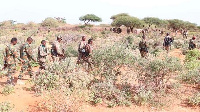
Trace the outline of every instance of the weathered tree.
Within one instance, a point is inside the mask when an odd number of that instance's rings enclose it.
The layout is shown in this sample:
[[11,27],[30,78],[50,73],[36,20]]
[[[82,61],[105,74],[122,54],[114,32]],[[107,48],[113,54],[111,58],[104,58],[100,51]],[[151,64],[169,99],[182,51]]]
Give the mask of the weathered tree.
[[79,19],[79,20],[84,22],[86,26],[88,24],[90,23],[88,22],[102,22],[102,19],[99,17],[93,14],[86,14],[85,16],[81,16]]

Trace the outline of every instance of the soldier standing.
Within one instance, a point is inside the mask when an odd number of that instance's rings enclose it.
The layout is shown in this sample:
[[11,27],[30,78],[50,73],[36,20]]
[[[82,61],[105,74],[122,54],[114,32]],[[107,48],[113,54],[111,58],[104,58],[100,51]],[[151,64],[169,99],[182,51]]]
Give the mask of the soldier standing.
[[92,62],[91,57],[93,49],[93,39],[89,39],[88,42],[88,43],[85,47],[85,53],[83,57],[84,57],[84,59],[88,64],[88,69],[91,70],[92,70]]
[[171,46],[171,44],[173,41],[173,40],[170,36],[168,32],[166,36],[164,39],[163,47],[164,47],[166,51],[167,49],[167,53],[168,53]]
[[189,45],[189,50],[192,50],[196,48],[195,40],[196,38],[194,35],[191,40],[190,38]]
[[30,45],[32,44],[33,40],[31,37],[28,37],[27,40],[27,42],[21,46],[20,51],[20,58],[24,60],[24,62],[21,68],[20,75],[18,76],[18,80],[19,79],[21,80],[25,71],[28,71],[28,73],[30,76],[31,79],[33,75],[32,70],[32,68],[30,62],[32,60],[36,62],[36,59],[34,59],[31,47]]
[[139,46],[140,53],[142,57],[146,57],[146,56],[148,52],[148,50],[146,42],[146,37],[144,36],[142,36],[142,41],[140,41]]
[[61,45],[62,37],[60,36],[58,36],[56,41],[54,42],[53,42],[51,50],[51,53],[53,61],[56,62],[60,61],[64,56],[64,53],[62,47],[61,49]]
[[45,70],[46,68],[46,60],[48,53],[48,51],[46,46],[46,42],[47,41],[43,40],[42,39],[41,44],[38,48],[38,59],[40,67],[40,70]]
[[82,36],[82,39],[79,44],[78,48],[78,52],[79,52],[77,64],[81,63],[80,62],[83,57],[83,55],[84,55],[86,51],[85,50],[85,46],[87,45],[86,38],[85,36]]
[[7,76],[8,76],[7,82],[8,84],[12,84],[14,85],[13,81],[14,77],[13,78],[13,73],[15,73],[16,67],[16,59],[17,59],[22,62],[24,62],[18,55],[17,51],[17,47],[15,46],[17,43],[17,38],[12,38],[11,40],[11,44],[6,47],[5,52],[5,61],[7,64],[8,72]]

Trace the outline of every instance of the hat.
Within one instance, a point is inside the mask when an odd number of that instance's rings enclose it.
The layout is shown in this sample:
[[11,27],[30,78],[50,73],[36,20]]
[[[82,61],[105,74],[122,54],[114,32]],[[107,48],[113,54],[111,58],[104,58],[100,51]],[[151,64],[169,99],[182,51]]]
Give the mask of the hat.
[[195,40],[196,38],[194,35],[192,39]]

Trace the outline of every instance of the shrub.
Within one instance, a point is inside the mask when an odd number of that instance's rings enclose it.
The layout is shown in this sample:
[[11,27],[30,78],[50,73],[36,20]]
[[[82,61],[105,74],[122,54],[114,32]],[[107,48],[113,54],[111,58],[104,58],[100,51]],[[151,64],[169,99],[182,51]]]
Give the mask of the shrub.
[[189,98],[188,99],[188,104],[192,105],[193,106],[199,106],[200,104],[200,93],[195,93],[194,96],[193,96]]
[[77,57],[78,55],[78,49],[77,51],[74,47],[70,46],[66,48],[68,49],[64,50],[66,51],[65,54],[67,57]]
[[188,51],[188,53],[186,55],[185,61],[188,62],[190,62],[198,59],[199,57],[200,59],[200,53],[198,49],[196,49]]
[[13,105],[8,102],[3,102],[1,103],[0,104],[0,112],[9,112],[13,110],[14,106],[15,105]]
[[152,92],[144,89],[139,90],[135,95],[134,98],[134,102],[139,105],[143,105],[148,103],[152,98]]
[[10,95],[10,94],[14,93],[14,87],[10,85],[7,85],[3,88],[2,93],[2,94],[6,95]]
[[55,19],[50,17],[47,18],[40,24],[44,27],[58,27],[59,26],[59,22]]
[[195,50],[191,50],[187,52],[185,60],[185,67],[190,70],[192,70],[198,68],[200,65],[200,61],[198,60],[200,56],[200,53],[198,49],[193,49]]
[[199,69],[194,69],[196,70],[190,70],[186,73],[184,73],[180,75],[180,79],[184,82],[192,84],[196,84],[200,82],[200,78]]
[[58,88],[59,82],[59,76],[53,73],[52,73],[45,71],[45,72],[40,74],[33,80],[34,82],[34,87],[36,92],[42,92],[40,91],[55,89],[57,86]]
[[92,85],[91,87],[91,91],[90,100],[93,104],[102,103],[103,100],[105,104],[106,103],[108,107],[112,107],[122,105],[130,105],[131,101],[131,98],[130,89],[129,89],[126,87],[122,88],[124,89],[119,89],[114,85],[112,80],[108,80],[101,82],[97,82]]

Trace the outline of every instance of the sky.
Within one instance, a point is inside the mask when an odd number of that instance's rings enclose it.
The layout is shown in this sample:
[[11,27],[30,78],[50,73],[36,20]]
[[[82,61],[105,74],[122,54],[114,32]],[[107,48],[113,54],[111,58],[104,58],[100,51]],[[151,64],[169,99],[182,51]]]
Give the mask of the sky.
[[39,23],[47,17],[62,17],[66,18],[66,22],[70,24],[80,24],[79,17],[88,14],[94,14],[102,18],[103,21],[98,24],[109,24],[113,21],[109,19],[113,15],[120,13],[127,13],[132,16],[137,17],[141,19],[145,17],[157,17],[163,19],[181,19],[185,21],[189,21],[196,24],[200,25],[200,0],[143,0],[0,0],[0,22],[6,20],[14,20],[20,23],[27,23],[31,21],[34,22]]

